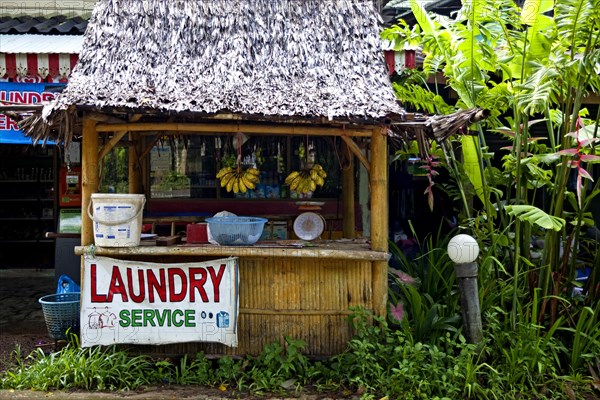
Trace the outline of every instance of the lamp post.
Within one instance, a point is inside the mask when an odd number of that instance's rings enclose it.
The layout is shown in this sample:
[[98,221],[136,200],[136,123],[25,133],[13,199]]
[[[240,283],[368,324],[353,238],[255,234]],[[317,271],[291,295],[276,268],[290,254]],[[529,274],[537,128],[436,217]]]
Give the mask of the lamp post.
[[478,272],[478,266],[475,261],[479,253],[479,247],[476,240],[471,236],[464,234],[459,234],[451,239],[448,244],[448,255],[455,264],[455,270],[458,280],[461,299],[463,322],[466,329],[467,340],[471,343],[477,343],[481,341],[482,337],[482,327],[477,278]]

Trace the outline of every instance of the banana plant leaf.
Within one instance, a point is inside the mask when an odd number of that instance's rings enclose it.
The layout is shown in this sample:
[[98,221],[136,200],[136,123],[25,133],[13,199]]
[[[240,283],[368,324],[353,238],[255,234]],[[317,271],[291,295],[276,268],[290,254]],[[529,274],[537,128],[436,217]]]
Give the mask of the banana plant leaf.
[[558,231],[562,230],[566,223],[566,222],[563,218],[552,216],[537,207],[529,205],[510,205],[505,207],[505,208],[509,215],[514,216],[522,221],[528,222],[532,225],[536,225],[542,228]]

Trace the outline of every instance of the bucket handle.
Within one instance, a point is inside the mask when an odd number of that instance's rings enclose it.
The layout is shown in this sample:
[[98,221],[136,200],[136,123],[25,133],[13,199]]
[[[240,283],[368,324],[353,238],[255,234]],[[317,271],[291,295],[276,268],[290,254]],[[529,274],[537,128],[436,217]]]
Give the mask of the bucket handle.
[[126,219],[121,221],[103,221],[96,219],[92,212],[92,201],[90,200],[87,211],[89,216],[94,222],[109,226],[114,226],[128,223],[137,218],[142,211],[146,201],[145,197],[143,200],[139,208],[132,217]]

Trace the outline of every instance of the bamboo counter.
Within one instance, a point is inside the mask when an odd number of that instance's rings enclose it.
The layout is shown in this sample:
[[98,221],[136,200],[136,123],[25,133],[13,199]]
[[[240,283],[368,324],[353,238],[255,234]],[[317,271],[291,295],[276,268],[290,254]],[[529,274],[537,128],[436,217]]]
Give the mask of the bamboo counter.
[[201,342],[172,344],[159,346],[136,346],[140,352],[158,354],[195,354],[200,351],[208,355],[227,355],[242,356],[248,354],[257,355],[268,345],[274,342],[283,343],[285,336],[306,341],[305,355],[316,357],[336,355],[344,350],[353,333],[348,319],[351,307],[361,306],[368,310],[374,310],[378,295],[385,294],[387,287],[379,288],[373,272],[382,262],[386,263],[389,257],[387,252],[373,251],[367,243],[354,240],[311,242],[308,248],[259,242],[255,246],[182,245],[164,246],[142,245],[137,247],[115,248],[88,246],[75,246],[75,254],[82,256],[92,254],[126,260],[148,261],[156,263],[174,263],[202,261],[231,256],[239,257],[239,300],[238,347],[232,348],[221,344]]

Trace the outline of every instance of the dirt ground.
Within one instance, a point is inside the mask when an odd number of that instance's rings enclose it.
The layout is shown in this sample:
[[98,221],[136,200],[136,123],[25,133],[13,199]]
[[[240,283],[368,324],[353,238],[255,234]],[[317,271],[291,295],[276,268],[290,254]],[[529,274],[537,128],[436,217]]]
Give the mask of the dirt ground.
[[15,365],[15,353],[18,346],[20,349],[20,354],[24,357],[39,348],[46,352],[52,351],[54,348],[54,342],[45,334],[5,334],[0,335],[0,373],[1,373]]
[[55,293],[54,269],[0,269],[0,303],[2,307],[0,314],[0,372],[12,365],[13,353],[19,344],[23,356],[27,355],[39,347],[48,351],[53,349],[54,343],[48,334],[41,307],[38,301],[41,296]]
[[307,394],[301,394],[295,397],[257,397],[236,393],[225,394],[215,389],[204,388],[185,386],[169,386],[167,387],[150,387],[139,391],[121,392],[85,392],[81,391],[59,392],[12,391],[6,390],[0,390],[0,400],[10,400],[17,399],[38,400],[45,399],[90,400],[120,399],[137,400],[162,400],[185,399],[222,399],[287,400],[321,400],[336,399],[336,397],[323,396]]

